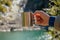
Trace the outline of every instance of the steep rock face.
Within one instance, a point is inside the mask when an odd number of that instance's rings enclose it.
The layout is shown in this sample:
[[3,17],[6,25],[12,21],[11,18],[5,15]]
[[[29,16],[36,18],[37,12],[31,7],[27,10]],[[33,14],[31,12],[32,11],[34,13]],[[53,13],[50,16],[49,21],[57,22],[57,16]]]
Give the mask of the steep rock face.
[[24,11],[33,11],[34,12],[36,10],[42,10],[42,8],[46,8],[50,6],[48,6],[49,0],[28,0],[26,5],[24,9]]

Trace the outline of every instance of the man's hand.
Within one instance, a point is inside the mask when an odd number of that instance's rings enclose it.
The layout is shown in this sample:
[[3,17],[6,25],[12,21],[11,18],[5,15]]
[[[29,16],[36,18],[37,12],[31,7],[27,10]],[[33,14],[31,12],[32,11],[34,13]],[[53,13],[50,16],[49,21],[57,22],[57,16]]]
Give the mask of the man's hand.
[[34,15],[35,24],[44,26],[48,26],[49,24],[49,20],[50,16],[44,12],[42,11],[36,11],[36,13],[35,11],[33,15]]

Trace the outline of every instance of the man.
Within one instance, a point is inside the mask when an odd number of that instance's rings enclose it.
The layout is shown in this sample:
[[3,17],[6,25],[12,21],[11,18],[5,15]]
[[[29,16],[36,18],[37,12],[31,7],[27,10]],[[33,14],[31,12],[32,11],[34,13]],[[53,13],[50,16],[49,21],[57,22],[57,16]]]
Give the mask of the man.
[[35,24],[45,26],[54,26],[56,30],[57,29],[59,32],[60,30],[60,16],[52,17],[45,13],[46,12],[41,11],[37,11],[34,13],[35,21],[36,21]]
[[[49,7],[48,4],[49,4],[49,0],[23,0],[23,4],[25,4],[24,9],[25,12],[29,12],[29,11],[35,12],[34,15],[36,18],[35,20],[37,20],[36,22],[36,24],[38,24],[38,25],[42,25],[42,26],[54,26],[57,30],[60,30],[60,25],[59,24],[60,24],[60,16],[56,16],[56,17],[51,17],[47,14],[45,12],[42,12],[42,11],[36,11],[36,10],[42,10],[43,8],[48,8]],[[39,14],[40,18],[39,18],[35,16],[36,15],[36,13]],[[21,4],[21,3],[20,4]],[[36,11],[36,12],[35,12]],[[39,19],[39,20],[38,20]]]

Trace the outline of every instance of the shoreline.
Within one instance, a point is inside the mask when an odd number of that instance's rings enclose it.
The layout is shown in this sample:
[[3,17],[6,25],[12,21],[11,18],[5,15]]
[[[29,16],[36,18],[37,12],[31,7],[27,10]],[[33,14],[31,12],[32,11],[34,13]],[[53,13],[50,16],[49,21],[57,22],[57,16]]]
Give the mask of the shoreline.
[[6,28],[8,29],[3,28],[5,29],[0,29],[0,32],[6,32],[18,31],[28,31],[26,30],[30,31],[37,30],[41,30],[41,29],[37,27],[38,28],[27,27],[24,27],[20,28],[13,28],[12,31],[11,30],[11,28]]

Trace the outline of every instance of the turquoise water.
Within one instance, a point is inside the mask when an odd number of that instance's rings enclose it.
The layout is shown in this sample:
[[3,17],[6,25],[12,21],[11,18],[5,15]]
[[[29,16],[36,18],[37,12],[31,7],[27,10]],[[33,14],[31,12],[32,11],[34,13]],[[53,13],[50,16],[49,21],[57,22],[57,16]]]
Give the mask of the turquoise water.
[[39,37],[40,37],[45,34],[44,33],[44,32],[39,30],[37,31],[28,31],[16,32],[0,32],[0,40],[40,40]]

